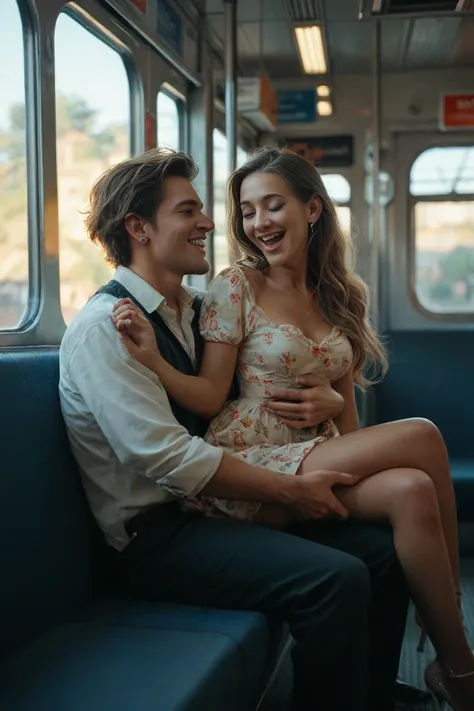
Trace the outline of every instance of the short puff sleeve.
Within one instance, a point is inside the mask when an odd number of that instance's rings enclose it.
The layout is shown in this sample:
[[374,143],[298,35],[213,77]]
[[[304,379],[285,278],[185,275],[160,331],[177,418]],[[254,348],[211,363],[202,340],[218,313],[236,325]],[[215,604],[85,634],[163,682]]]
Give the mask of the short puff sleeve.
[[247,282],[242,272],[235,268],[228,268],[219,273],[210,283],[208,292],[201,307],[200,330],[203,340],[236,345],[240,345],[247,335],[251,307],[249,302]]

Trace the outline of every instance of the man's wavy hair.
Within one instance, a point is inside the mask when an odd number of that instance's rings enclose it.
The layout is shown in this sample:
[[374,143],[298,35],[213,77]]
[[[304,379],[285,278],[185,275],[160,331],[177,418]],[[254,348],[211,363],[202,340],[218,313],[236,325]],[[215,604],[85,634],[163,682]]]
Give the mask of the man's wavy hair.
[[90,239],[103,247],[107,261],[115,267],[120,265],[127,266],[131,263],[131,251],[130,238],[125,225],[125,219],[128,214],[132,213],[152,223],[162,199],[164,180],[169,177],[183,177],[191,181],[197,176],[198,169],[193,160],[185,154],[162,148],[157,148],[122,162],[110,168],[97,180],[92,189],[90,197],[90,207],[86,215],[85,223]]

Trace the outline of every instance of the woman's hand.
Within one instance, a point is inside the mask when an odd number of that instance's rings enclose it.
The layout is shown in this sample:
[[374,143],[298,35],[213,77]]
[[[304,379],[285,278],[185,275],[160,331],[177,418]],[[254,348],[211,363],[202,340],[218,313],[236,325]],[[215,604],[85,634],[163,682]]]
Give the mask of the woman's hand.
[[298,385],[304,385],[304,389],[277,389],[273,391],[271,398],[267,405],[268,411],[278,417],[281,422],[295,429],[311,428],[321,423],[336,418],[342,411],[345,405],[343,396],[334,390],[329,382],[320,380],[314,376],[298,376],[297,381]]
[[118,300],[113,308],[112,319],[116,329],[120,336],[122,341],[130,355],[145,366],[153,370],[157,360],[160,356],[153,327],[143,313],[130,298]]

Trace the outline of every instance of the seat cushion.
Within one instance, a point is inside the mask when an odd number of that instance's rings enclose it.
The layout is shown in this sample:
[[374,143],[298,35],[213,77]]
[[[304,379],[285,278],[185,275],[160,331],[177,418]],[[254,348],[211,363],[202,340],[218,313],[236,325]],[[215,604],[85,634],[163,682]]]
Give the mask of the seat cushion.
[[162,603],[122,600],[117,599],[102,599],[81,611],[75,618],[82,620],[99,621],[109,624],[135,625],[139,624],[166,629],[218,632],[229,637],[238,645],[245,670],[245,676],[252,685],[257,684],[259,688],[259,694],[263,694],[268,685],[279,659],[286,653],[289,640],[288,625],[275,621],[271,621],[260,613],[215,609],[210,609],[170,603]]
[[256,612],[248,612],[202,608],[175,604],[123,600],[103,599],[89,606],[76,615],[76,620],[125,627],[145,627],[153,629],[183,631],[218,634],[228,639],[239,653],[244,678],[251,680],[252,685],[258,685],[264,675],[264,670],[270,658],[273,662],[282,636],[282,629],[280,625],[271,628],[265,616]]
[[[3,660],[0,669],[0,705],[3,711],[157,711],[239,711],[248,708],[257,691],[256,673],[247,674],[248,669],[242,658],[240,646],[225,633],[161,629],[141,624],[137,619],[137,626],[90,623],[71,623],[55,628]],[[247,634],[241,626],[240,641],[252,636],[252,625],[248,624]]]
[[459,520],[465,522],[474,522],[474,459],[459,459],[453,458],[451,461],[451,470],[456,497],[458,516]]
[[70,609],[94,598],[102,585],[99,569],[104,569],[103,557],[105,546],[90,512],[70,448],[60,408],[58,392],[58,348],[30,348],[0,352],[0,428],[2,444],[0,474],[0,567],[2,581],[0,587],[0,653],[25,642],[32,636],[41,633],[50,626],[64,622]]

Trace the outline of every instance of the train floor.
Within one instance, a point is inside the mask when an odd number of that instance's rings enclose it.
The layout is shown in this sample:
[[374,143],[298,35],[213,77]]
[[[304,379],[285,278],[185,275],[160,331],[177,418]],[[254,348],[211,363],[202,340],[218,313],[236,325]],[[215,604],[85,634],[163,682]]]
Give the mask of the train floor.
[[[432,646],[428,643],[424,653],[417,652],[418,634],[418,629],[414,622],[413,610],[410,610],[408,618],[405,638],[400,666],[400,677],[406,682],[423,689],[425,688],[423,677],[424,669],[435,656]],[[283,664],[259,711],[288,711],[291,688],[291,665],[288,658]],[[474,649],[474,557],[461,559],[463,599],[463,611],[466,625],[473,649]],[[429,701],[423,704],[410,707],[414,711],[436,711],[436,705]]]

